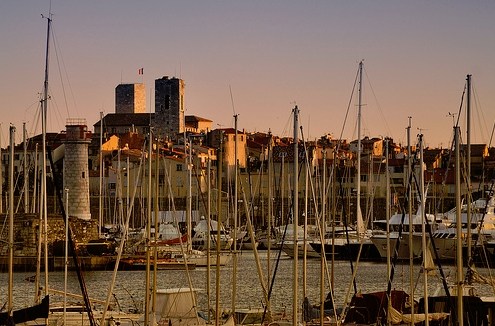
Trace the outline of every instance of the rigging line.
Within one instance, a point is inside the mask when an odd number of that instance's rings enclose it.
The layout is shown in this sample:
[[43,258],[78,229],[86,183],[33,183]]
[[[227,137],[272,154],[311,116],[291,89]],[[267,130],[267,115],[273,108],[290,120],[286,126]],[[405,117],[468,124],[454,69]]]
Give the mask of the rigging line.
[[482,143],[486,143],[486,140],[489,139],[486,134],[486,132],[490,129],[487,125],[488,120],[485,116],[483,110],[482,110],[480,101],[476,90],[474,86],[473,81],[471,81],[472,91],[473,100],[476,113],[478,120],[478,125],[481,128],[477,128],[475,129],[479,129]]
[[238,115],[237,114],[235,110],[234,101],[232,91],[231,85],[229,85],[230,96],[232,108],[234,116],[234,117]]
[[292,124],[292,117],[293,119],[292,113],[291,113],[288,118],[286,123],[282,131],[281,136],[282,137],[289,137],[287,136],[288,134],[289,126],[293,125]]
[[455,124],[455,127],[459,127],[459,123],[462,110],[463,103],[464,101],[464,97],[466,93],[467,89],[467,82],[464,86],[464,89],[462,94],[457,117],[457,120]]
[[[51,29],[53,42],[55,50],[55,54],[57,62],[58,71],[62,89],[65,105],[66,112],[68,117],[69,117],[70,119],[71,115],[69,112],[69,108],[68,104],[67,97],[63,80],[62,72],[60,63],[62,63],[63,71],[64,71],[72,98],[74,101],[74,96],[73,92],[67,72],[61,51],[58,45],[57,39],[53,28]],[[76,113],[78,113],[75,101],[74,102],[74,106],[76,109]],[[60,53],[60,60],[59,57],[59,51]]]
[[388,133],[388,134],[392,134],[389,126],[387,122],[387,121],[377,97],[374,91],[373,87],[371,83],[371,80],[368,75],[367,72],[366,68],[364,68],[364,70],[368,84],[369,85],[375,101],[379,112],[385,124],[386,129]]
[[[27,122],[30,120],[26,119],[26,116],[29,116],[31,119],[33,114],[34,113],[26,114],[36,105],[35,113],[37,111],[39,111],[40,105],[40,99],[37,99],[37,100],[33,102],[26,107],[24,111],[24,121]],[[2,137],[4,136],[2,133]]]
[[338,152],[342,143],[343,134],[345,129],[346,124],[350,110],[352,102],[353,96],[357,83],[359,75],[359,68],[358,68],[350,96],[345,116],[339,136],[336,148],[336,152],[338,155]]
[[489,140],[489,144],[488,144],[489,146],[488,147],[490,148],[492,143],[493,137],[495,130],[495,122],[494,122],[491,133]]
[[[51,100],[53,105],[50,106],[51,109],[55,108],[55,110],[51,110],[50,112],[55,113],[54,115],[56,122],[57,126],[60,125],[65,125],[64,119],[63,118],[59,109],[59,105],[55,97],[49,96],[47,100]],[[51,84],[49,84],[48,87],[49,91],[48,92],[49,94],[53,94]],[[52,123],[48,126],[49,121],[47,121],[47,131],[49,128],[54,128]]]

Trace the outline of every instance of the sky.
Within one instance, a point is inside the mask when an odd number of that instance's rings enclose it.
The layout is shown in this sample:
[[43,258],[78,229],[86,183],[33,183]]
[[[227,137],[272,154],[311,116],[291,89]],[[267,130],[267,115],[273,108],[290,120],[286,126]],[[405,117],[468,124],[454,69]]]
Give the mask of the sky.
[[[18,143],[22,137],[22,124],[26,123],[29,136],[40,133],[39,102],[44,76],[47,20],[41,16],[51,12],[53,18],[49,62],[49,94],[47,124],[49,133],[64,130],[67,118],[85,118],[91,131],[101,112],[115,113],[115,87],[120,83],[144,82],[147,90],[147,111],[154,112],[153,94],[154,80],[163,76],[182,78],[186,84],[185,103],[186,115],[196,115],[213,121],[213,128],[234,127],[234,114],[238,114],[238,127],[247,131],[271,132],[280,136],[292,136],[292,108],[298,105],[304,139],[311,140],[327,134],[335,138],[356,139],[358,107],[355,85],[359,61],[364,61],[361,131],[363,137],[392,137],[397,143],[406,144],[406,128],[411,120],[411,139],[421,132],[428,147],[450,147],[454,121],[459,117],[463,140],[466,139],[466,109],[463,94],[468,74],[472,75],[473,93],[471,104],[471,143],[489,143],[495,119],[495,1],[464,1],[460,0],[414,1],[378,0],[368,1],[318,0],[305,1],[287,0],[190,0],[174,1],[152,0],[141,1],[129,0],[1,0],[0,5],[0,69],[0,102],[3,148],[8,141],[8,125],[16,125]],[[138,68],[143,68],[144,74],[138,75]]]

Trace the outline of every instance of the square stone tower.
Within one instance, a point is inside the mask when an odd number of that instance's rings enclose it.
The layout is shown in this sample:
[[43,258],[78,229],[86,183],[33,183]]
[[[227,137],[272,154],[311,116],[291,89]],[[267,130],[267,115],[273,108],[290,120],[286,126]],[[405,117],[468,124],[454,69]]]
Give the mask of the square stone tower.
[[116,87],[115,92],[115,113],[146,113],[146,108],[145,106],[146,100],[145,93],[146,95],[145,86],[143,83],[136,83],[134,84],[120,84]]
[[154,127],[159,136],[172,140],[176,140],[179,133],[183,133],[185,129],[184,104],[184,92],[185,84],[183,80],[174,77],[169,79],[167,76],[155,80],[155,108]]

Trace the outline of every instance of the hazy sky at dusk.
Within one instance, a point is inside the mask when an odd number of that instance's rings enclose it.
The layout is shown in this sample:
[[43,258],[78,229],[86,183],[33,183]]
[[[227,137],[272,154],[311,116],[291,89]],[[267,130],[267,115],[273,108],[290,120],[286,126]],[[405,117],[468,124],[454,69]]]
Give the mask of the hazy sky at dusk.
[[[50,101],[48,119],[49,131],[56,132],[63,129],[67,118],[86,118],[90,129],[99,118],[99,112],[114,113],[114,90],[120,82],[145,82],[147,90],[147,111],[155,79],[166,75],[184,78],[186,85],[185,107],[187,115],[196,115],[213,120],[213,127],[233,127],[233,106],[239,117],[239,129],[274,133],[283,136],[292,135],[290,112],[296,102],[300,110],[305,138],[315,138],[327,133],[338,137],[342,128],[359,62],[364,58],[365,70],[362,134],[370,136],[391,136],[398,142],[405,143],[408,116],[412,117],[413,137],[422,129],[427,145],[447,147],[451,139],[453,119],[447,114],[458,111],[467,74],[472,74],[474,89],[472,143],[488,143],[495,118],[495,1],[430,1],[318,1],[266,0],[238,1],[88,0],[82,1],[52,0],[54,44],[50,47]],[[40,16],[49,12],[49,0],[1,0],[0,5],[0,62],[2,74],[0,81],[0,100],[2,131],[2,146],[6,145],[9,123],[16,125],[20,140],[22,123],[26,122],[30,136],[40,131],[38,100],[43,85],[46,30],[46,20]],[[356,137],[356,102],[353,99],[343,137],[349,140]],[[145,75],[137,75],[142,66]]]

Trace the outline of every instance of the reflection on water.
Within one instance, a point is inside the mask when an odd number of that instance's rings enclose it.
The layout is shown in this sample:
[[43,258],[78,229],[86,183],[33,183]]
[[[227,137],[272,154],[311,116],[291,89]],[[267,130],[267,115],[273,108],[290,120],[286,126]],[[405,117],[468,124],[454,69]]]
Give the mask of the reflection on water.
[[[243,252],[238,255],[237,296],[238,308],[254,308],[261,307],[263,294],[258,275],[253,252]],[[292,277],[293,261],[283,254],[278,266],[275,261],[275,252],[270,259],[270,268],[272,272],[277,267],[277,271],[271,299],[273,310],[285,310],[290,315],[292,307]],[[118,273],[114,293],[122,309],[127,310],[135,307],[142,308],[145,289],[145,271],[124,271]],[[384,291],[387,287],[386,263],[367,263],[354,264],[357,289],[362,292]],[[334,290],[336,305],[342,305],[348,293],[351,297],[354,291],[351,282],[352,274],[349,262],[339,261],[335,263],[333,273],[328,263],[329,275],[334,274]],[[113,271],[93,271],[84,273],[87,289],[91,298],[105,300],[112,276]],[[17,309],[33,302],[35,290],[33,284],[24,280],[33,275],[32,273],[15,273],[14,278],[14,305]],[[313,259],[307,261],[307,293],[311,302],[318,303],[320,288],[320,259]],[[158,288],[188,287],[186,272],[182,270],[159,270],[157,277]],[[220,306],[230,310],[232,298],[232,263],[220,269]],[[206,277],[207,267],[190,271],[193,285],[198,291],[198,305],[200,310],[206,310],[207,304]],[[409,267],[406,263],[396,266],[393,288],[409,291]],[[49,275],[50,288],[64,290],[64,272],[54,272]],[[420,268],[416,265],[414,279],[416,297],[423,296],[423,277],[419,273]],[[76,272],[69,272],[68,279],[69,292],[80,294]],[[8,275],[4,272],[0,277],[0,295],[2,303],[6,302]],[[430,296],[434,294],[442,286],[438,276],[430,275],[428,279]],[[215,283],[216,271],[213,267],[210,272],[211,281],[210,290],[211,295],[210,306],[215,308]],[[489,296],[494,295],[494,291],[488,286],[477,285],[476,290],[480,295]],[[265,252],[260,252],[265,282],[268,280],[267,269],[268,258]],[[444,270],[450,282],[455,280],[455,266],[446,266]],[[299,302],[302,302],[302,260],[299,260]],[[64,301],[62,296],[52,296],[51,302]],[[478,269],[481,274],[488,275],[488,269]],[[325,293],[329,292],[328,279],[325,288]]]

